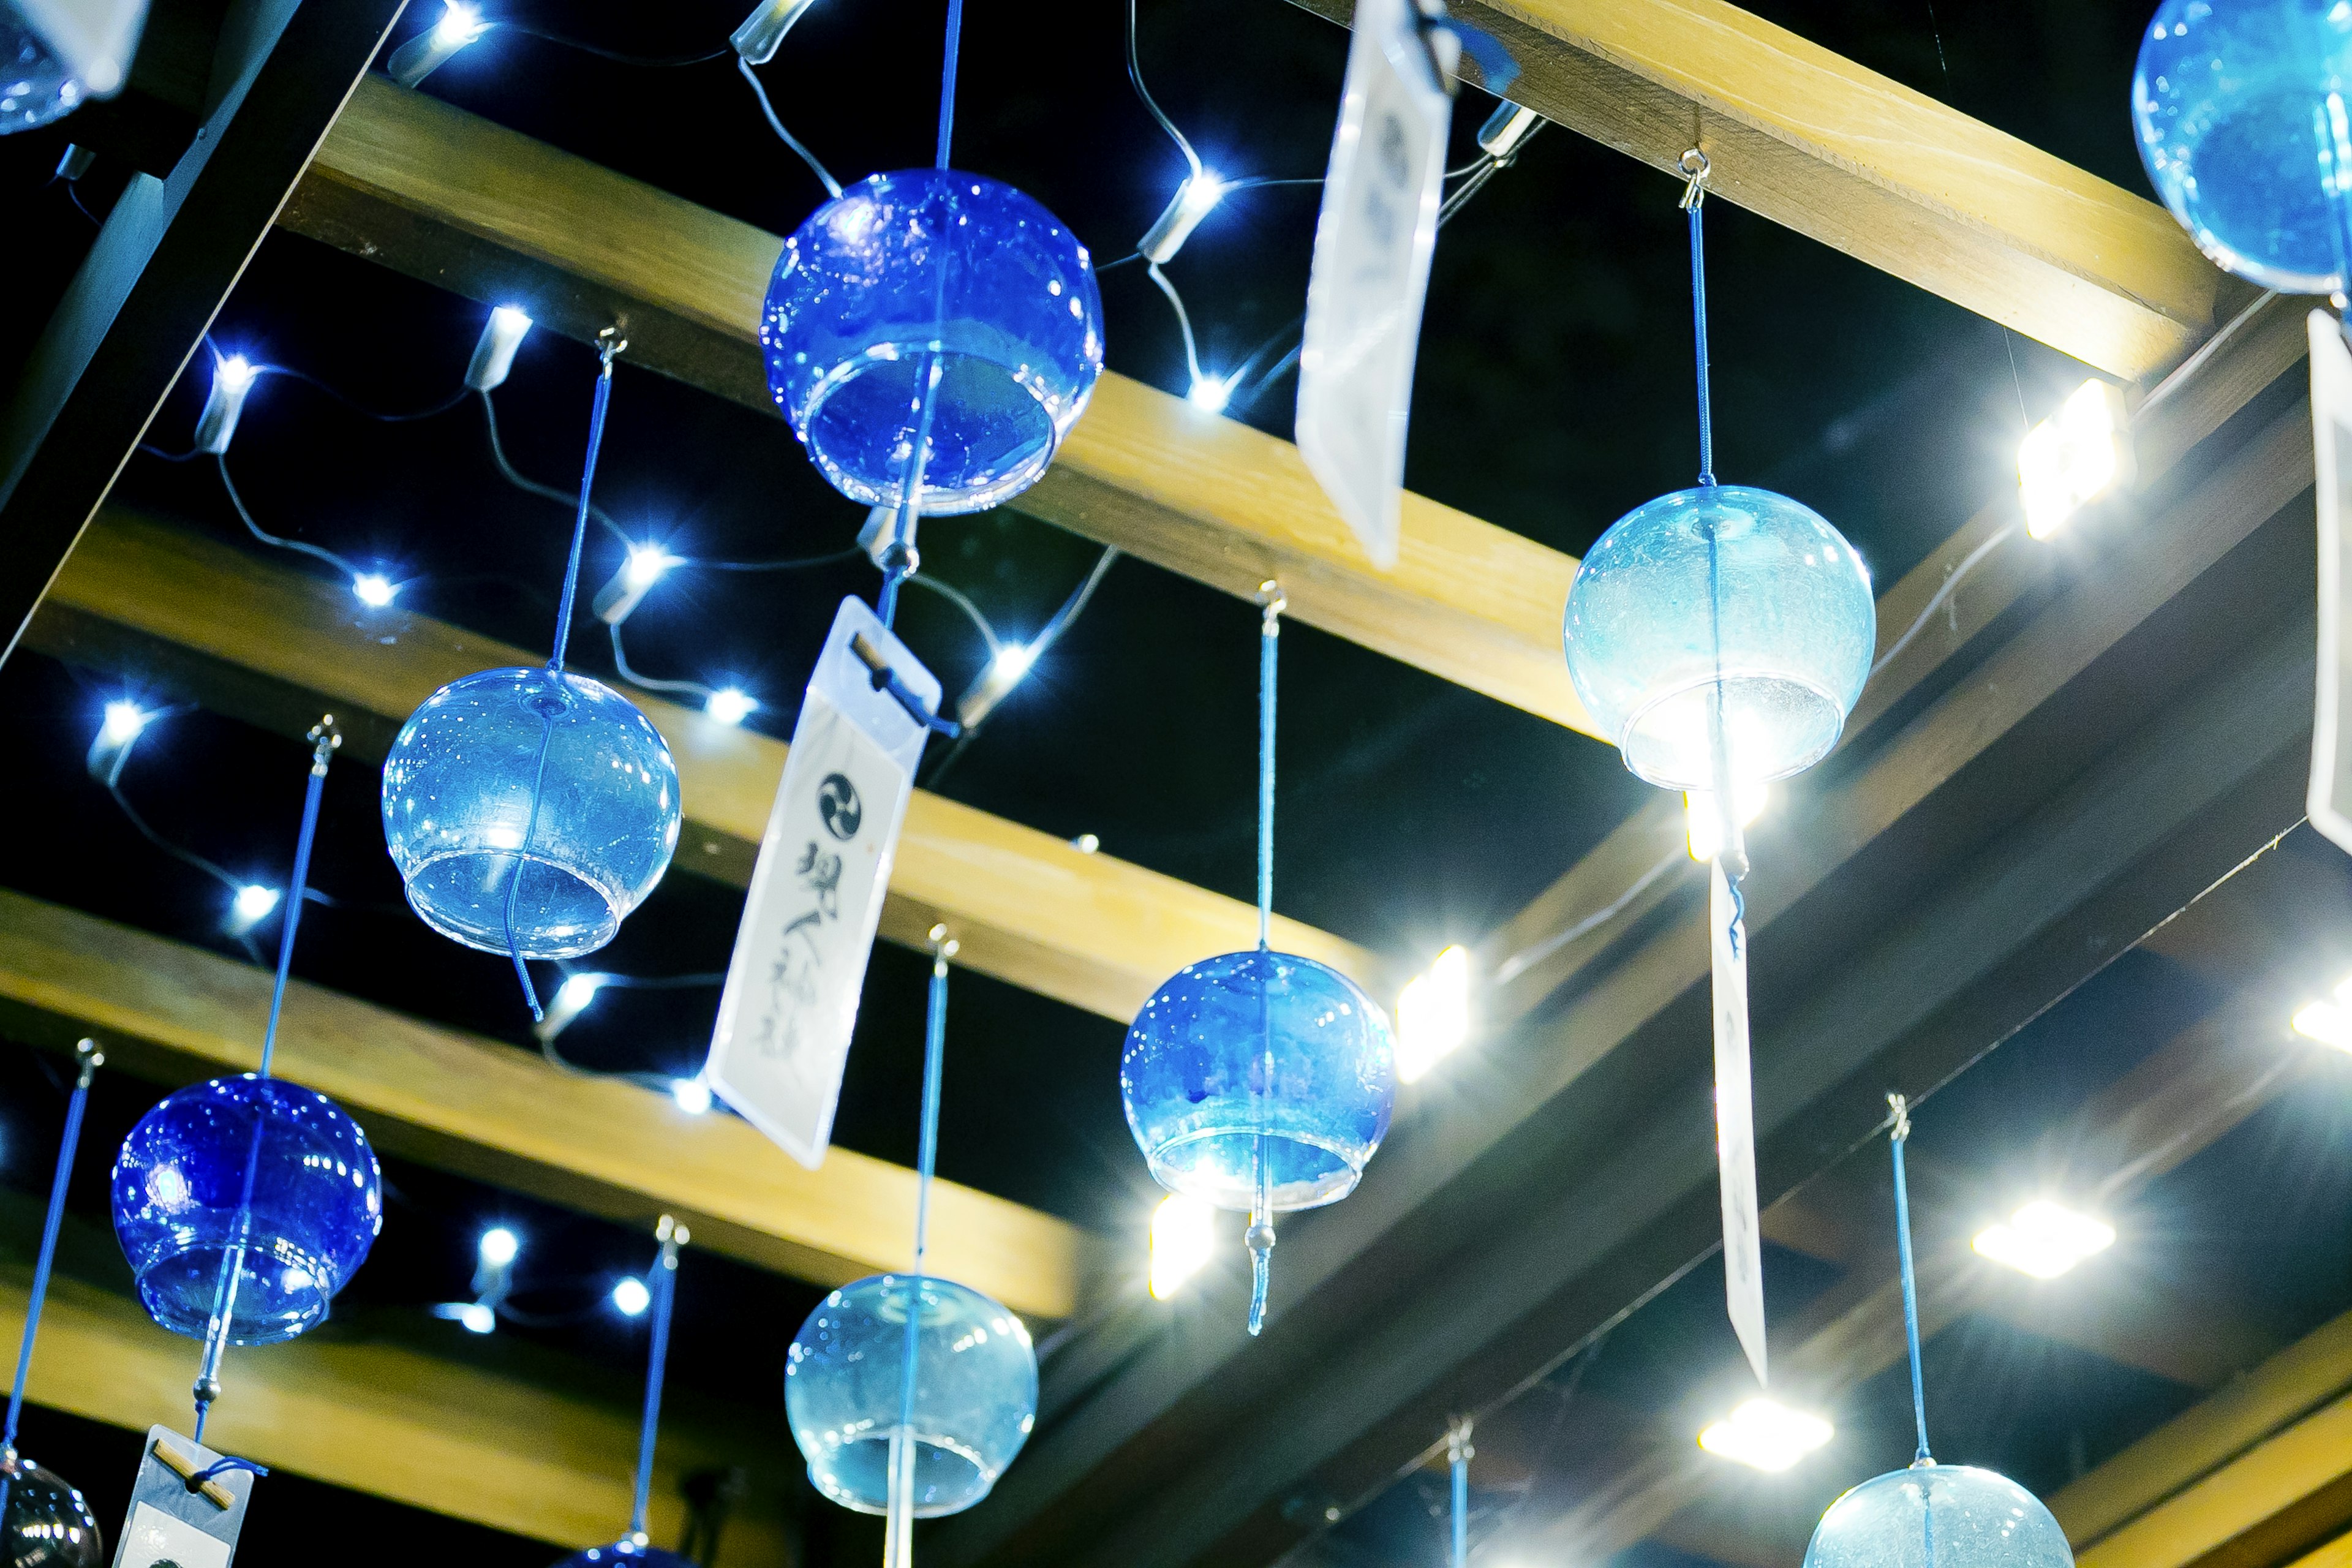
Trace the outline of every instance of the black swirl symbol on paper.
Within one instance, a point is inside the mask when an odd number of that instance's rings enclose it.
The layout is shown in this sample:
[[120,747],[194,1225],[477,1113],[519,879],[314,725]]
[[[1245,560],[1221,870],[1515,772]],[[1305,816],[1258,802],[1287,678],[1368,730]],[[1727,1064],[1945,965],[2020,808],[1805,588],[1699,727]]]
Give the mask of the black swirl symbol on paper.
[[835,773],[827,775],[821,783],[817,798],[817,806],[822,819],[828,831],[838,839],[845,842],[855,837],[862,823],[862,804],[855,785],[845,774]]

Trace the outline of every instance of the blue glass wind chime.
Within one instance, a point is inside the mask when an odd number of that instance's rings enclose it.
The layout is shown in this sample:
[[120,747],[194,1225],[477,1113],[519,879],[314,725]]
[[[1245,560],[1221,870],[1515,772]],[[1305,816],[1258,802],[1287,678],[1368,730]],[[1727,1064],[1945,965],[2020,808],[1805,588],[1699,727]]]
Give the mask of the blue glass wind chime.
[[912,1269],[867,1277],[833,1291],[808,1317],[790,1347],[784,1381],[788,1420],[815,1489],[843,1508],[886,1516],[885,1568],[908,1568],[912,1561],[912,1521],[958,1513],[982,1500],[1022,1447],[1034,1426],[1038,1389],[1037,1360],[1026,1327],[1016,1314],[979,1290],[928,1272],[928,1239],[942,1079],[949,969],[957,944],[935,926],[928,1003]]
[[381,802],[385,840],[412,906],[427,925],[466,946],[509,956],[534,1020],[543,1014],[526,962],[576,957],[605,945],[664,876],[682,824],[678,776],[667,742],[643,712],[615,689],[564,667],[615,358],[627,345],[611,328],[599,333],[599,359],[579,501],[547,665],[482,670],[436,689],[404,722],[385,759]]
[[1845,1492],[1826,1510],[1808,1547],[1801,1568],[2073,1568],[2074,1557],[2063,1531],[2045,1506],[2025,1489],[1996,1472],[1972,1467],[1940,1465],[1931,1456],[1927,1432],[1905,1158],[1911,1121],[1902,1095],[1887,1096],[1893,1117],[1890,1137],[1903,1307],[1917,1442],[1915,1458],[1907,1468],[1879,1476]]
[[689,1229],[665,1214],[655,1230],[659,1250],[648,1277],[650,1338],[631,1520],[627,1532],[614,1542],[584,1550],[562,1560],[555,1568],[606,1568],[610,1564],[635,1565],[639,1568],[696,1568],[688,1558],[651,1545],[647,1527],[653,1470],[675,1297],[679,1250],[690,1241]]
[[203,1342],[193,1436],[202,1444],[226,1347],[267,1345],[292,1339],[325,1319],[331,1300],[362,1263],[383,1223],[382,1179],[374,1153],[360,1127],[326,1096],[271,1076],[328,767],[340,740],[331,716],[310,731],[311,758],[258,1070],[175,1091],[150,1110],[125,1138],[111,1173],[110,1198],[115,1228],[146,1311],[161,1327]]
[[1566,607],[1563,641],[1573,684],[1600,732],[1617,743],[1627,768],[1648,782],[1691,795],[1694,812],[1711,809],[1719,826],[1710,872],[1709,911],[1719,1165],[1729,1315],[1759,1383],[1767,1372],[1750,1096],[1744,881],[1749,870],[1739,799],[1763,784],[1805,770],[1830,752],[1868,676],[1876,631],[1868,571],[1838,531],[1808,507],[1768,489],[1718,483],[1714,470],[1702,216],[1709,163],[1698,148],[1682,158],[1690,251],[1700,460],[1696,485],[1645,503],[1611,526],[1580,563]]
[[1248,1332],[1258,1335],[1265,1319],[1276,1215],[1339,1202],[1354,1189],[1389,1128],[1395,1093],[1394,1041],[1387,1015],[1354,982],[1322,962],[1274,951],[1271,944],[1277,669],[1282,595],[1271,581],[1261,588],[1256,947],[1190,963],[1154,992],[1130,1026],[1120,1062],[1120,1087],[1127,1121],[1156,1180],[1170,1191],[1250,1215],[1244,1240],[1253,1259]]

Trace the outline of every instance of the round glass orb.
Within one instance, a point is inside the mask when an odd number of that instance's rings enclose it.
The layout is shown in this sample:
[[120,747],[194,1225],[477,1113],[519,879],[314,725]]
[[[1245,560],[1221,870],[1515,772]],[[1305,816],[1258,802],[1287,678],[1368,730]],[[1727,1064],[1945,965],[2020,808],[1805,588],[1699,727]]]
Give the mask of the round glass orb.
[[405,721],[383,769],[382,812],[387,845],[416,914],[436,930],[469,947],[505,954],[510,889],[514,944],[526,960],[574,957],[604,946],[664,875],[677,841],[681,820],[678,776],[667,743],[645,715],[618,692],[592,679],[535,668],[501,668],[471,675],[438,689]]
[[1089,253],[1043,205],[1015,189],[981,175],[927,168],[871,175],[815,211],[785,242],[767,294],[760,328],[772,395],[828,481],[859,504],[900,506],[933,359],[939,361],[919,497],[926,516],[981,511],[1020,493],[1039,477],[1084,409],[1102,366],[1101,302]]
[[2073,1568],[2074,1559],[2063,1531],[2039,1499],[2005,1477],[1981,1468],[1930,1463],[1880,1476],[1847,1491],[1827,1509],[1805,1553],[1802,1568]]
[[2132,110],[2141,154],[2154,187],[2204,254],[2221,267],[2266,289],[2293,293],[2328,293],[2347,287],[2347,190],[2352,190],[2352,15],[2325,0],[2163,0],[2144,36],[2132,84]]
[[632,1536],[610,1544],[589,1548],[562,1560],[554,1568],[698,1568],[691,1560],[639,1541]]
[[918,1370],[911,1431],[916,1447],[913,1511],[918,1519],[959,1513],[982,1500],[1022,1447],[1034,1425],[1038,1389],[1036,1360],[1028,1331],[1017,1315],[978,1291],[946,1279],[899,1274],[868,1277],[834,1290],[806,1320],[789,1350],[784,1390],[788,1421],[819,1492],[856,1512],[887,1511],[892,1438],[900,1429],[903,1356],[909,1310],[919,1290]]
[[61,1478],[37,1464],[20,1458],[7,1479],[7,1500],[4,1524],[0,1522],[0,1548],[7,1568],[99,1568],[107,1561],[100,1529],[82,1495]]
[[1564,631],[1570,674],[1589,713],[1638,776],[1666,788],[1704,791],[1715,788],[1713,731],[1719,681],[1732,775],[1742,782],[1763,782],[1801,772],[1830,752],[1869,674],[1877,632],[1867,568],[1836,529],[1806,506],[1767,489],[1713,485],[1667,494],[1619,519],[1583,558],[1569,595]]
[[[361,1265],[382,1225],[382,1183],[375,1156],[360,1127],[328,1098],[297,1085],[249,1074],[210,1080],[173,1093],[152,1109],[126,1137],[111,1173],[111,1204],[117,1237],[134,1273],[142,1304],[159,1326],[194,1339],[205,1336],[227,1257],[240,1253],[227,1343],[257,1346],[293,1338],[326,1317],[329,1301]],[[241,1201],[251,1180],[249,1218],[241,1218]]]
[[1392,1033],[1386,1014],[1349,978],[1321,963],[1280,952],[1248,951],[1205,959],[1177,973],[1149,999],[1129,1029],[1121,1060],[1120,1085],[1128,1122],[1157,1180],[1167,1189],[1231,1210],[1253,1208],[1261,1146],[1269,1165],[1270,1202],[1276,1212],[1310,1208],[1338,1201],[1352,1190],[1389,1128],[1395,1092]]
[[85,95],[82,84],[73,78],[37,36],[23,24],[13,6],[0,7],[0,135],[42,126],[79,107]]

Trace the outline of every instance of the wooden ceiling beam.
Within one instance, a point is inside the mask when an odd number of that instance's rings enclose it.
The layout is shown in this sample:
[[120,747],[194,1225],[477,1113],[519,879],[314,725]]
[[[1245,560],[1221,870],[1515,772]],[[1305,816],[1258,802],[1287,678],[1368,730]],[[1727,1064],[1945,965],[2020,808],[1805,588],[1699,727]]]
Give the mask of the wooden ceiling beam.
[[[698,1246],[826,1286],[910,1264],[917,1177],[908,1169],[837,1147],[811,1173],[733,1115],[688,1116],[665,1095],[615,1079],[565,1073],[537,1056],[296,981],[287,993],[277,1071],[338,1100],[386,1152],[616,1221],[648,1226],[664,1212],[688,1221]],[[84,1033],[100,1037],[119,1068],[171,1085],[257,1068],[272,981],[268,972],[22,895],[0,889],[0,1018],[19,1037],[61,1048]],[[1106,1265],[1099,1242],[1064,1221],[960,1184],[941,1180],[933,1186],[932,1265],[1036,1319],[1071,1318]]]
[[[1711,160],[1709,192],[2131,382],[2176,365],[2253,291],[2205,261],[2165,209],[1721,0],[1462,0],[1453,14],[1500,39],[1520,73],[1494,91],[1670,174],[1687,148],[1699,147]],[[1307,8],[1345,24],[1352,0],[1297,0]]]
[[[1045,477],[1013,505],[1023,511],[1235,595],[1254,599],[1262,581],[1280,580],[1293,617],[1563,725],[1591,732],[1560,655],[1561,615],[1577,560],[1420,496],[1405,496],[1401,565],[1391,574],[1373,570],[1293,446],[1108,372]],[[362,84],[279,221],[288,228],[487,303],[520,305],[542,326],[584,341],[616,321],[631,341],[627,359],[772,416],[756,331],[781,238],[373,76]]]
[[[396,607],[370,612],[339,585],[181,530],[110,510],[90,526],[46,598],[28,635],[32,646],[70,662],[132,669],[147,679],[180,687],[205,706],[298,735],[326,708],[337,713],[355,754],[380,760],[400,722],[440,684],[487,667],[541,663],[540,657]],[[1185,963],[1255,942],[1254,907],[919,790],[908,812],[881,921],[884,937],[921,948],[933,923],[945,922],[961,942],[960,964],[1126,1023],[1158,985]],[[784,743],[647,694],[632,693],[677,756],[686,822],[674,865],[742,886],[748,879],[788,749]],[[1383,997],[1391,993],[1381,963],[1363,948],[1277,915],[1275,940],[1285,950],[1330,962]]]

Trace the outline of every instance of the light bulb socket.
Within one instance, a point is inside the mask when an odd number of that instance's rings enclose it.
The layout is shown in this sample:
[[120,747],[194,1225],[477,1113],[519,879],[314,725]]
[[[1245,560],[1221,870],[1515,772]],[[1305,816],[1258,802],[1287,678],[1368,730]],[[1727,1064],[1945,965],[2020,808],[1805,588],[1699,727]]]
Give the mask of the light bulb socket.
[[1510,162],[1527,137],[1546,121],[1538,111],[1505,100],[1481,127],[1476,136],[1477,144],[1488,157],[1498,163]]
[[94,163],[96,154],[93,150],[78,144],[68,144],[55,170],[55,179],[68,183],[77,182],[88,174]]
[[595,595],[592,605],[593,615],[606,625],[616,626],[622,625],[639,605],[657,577],[646,575],[635,570],[633,563],[625,557],[623,563]]
[[1151,265],[1162,265],[1174,258],[1199,225],[1217,205],[1217,199],[1198,200],[1199,183],[1209,177],[1193,174],[1181,182],[1163,211],[1138,242],[1137,250]]
[[518,348],[534,325],[530,317],[514,307],[494,309],[482,329],[465,374],[465,384],[477,392],[489,392],[508,380]]
[[959,722],[967,731],[979,726],[1019,683],[1030,668],[1028,660],[1009,660],[1001,657],[992,658],[982,673],[957,700],[956,712]]
[[205,402],[195,426],[194,449],[213,455],[224,454],[229,447],[247,398],[257,377],[237,361],[217,363]]
[[730,44],[743,60],[753,66],[764,65],[772,58],[788,31],[813,5],[815,0],[762,0],[730,36]]

